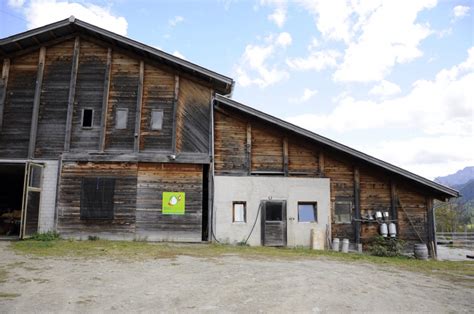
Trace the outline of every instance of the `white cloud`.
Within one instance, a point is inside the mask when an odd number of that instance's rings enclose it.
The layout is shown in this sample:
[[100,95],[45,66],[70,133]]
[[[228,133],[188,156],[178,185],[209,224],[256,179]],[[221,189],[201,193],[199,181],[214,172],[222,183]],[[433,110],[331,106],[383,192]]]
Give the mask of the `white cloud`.
[[181,16],[176,16],[173,18],[168,20],[168,24],[170,27],[174,27],[178,24],[183,22],[184,20],[185,19]]
[[287,17],[287,5],[286,0],[262,0],[260,1],[261,5],[269,5],[274,7],[274,11],[269,15],[268,14],[268,19],[273,22],[279,27],[283,27],[286,21]]
[[466,6],[458,5],[453,8],[453,14],[455,18],[455,19],[459,19],[463,17],[467,16],[470,10],[470,7]]
[[173,52],[173,55],[179,58],[186,60],[186,58],[183,54],[176,50]]
[[262,88],[272,85],[289,77],[289,74],[285,71],[280,69],[277,64],[270,65],[270,63],[276,54],[281,54],[285,48],[291,44],[291,35],[287,33],[281,33],[276,36],[272,35],[265,38],[264,41],[265,43],[261,45],[247,45],[244,52],[235,68],[238,83],[244,87],[256,85]]
[[303,71],[311,70],[320,71],[326,68],[335,67],[337,64],[337,60],[342,54],[335,50],[324,50],[322,51],[314,51],[310,53],[308,57],[302,58],[301,57],[295,58],[288,58],[286,61],[287,64],[291,69]]
[[401,92],[401,91],[400,87],[396,84],[385,80],[382,80],[379,84],[375,85],[369,92],[369,94],[384,97],[392,96],[397,94]]
[[299,97],[295,98],[291,98],[290,97],[289,102],[294,103],[301,103],[306,102],[315,96],[318,92],[315,88],[315,90],[308,89],[310,88],[305,88],[302,95]]
[[72,15],[79,19],[119,34],[123,36],[127,34],[128,23],[124,17],[114,15],[109,7],[103,7],[93,4],[85,2],[80,3],[71,1],[45,0],[31,0],[24,10],[25,16],[28,22],[27,26],[29,29],[38,27],[67,18]]
[[8,5],[11,7],[15,8],[19,8],[23,6],[25,2],[25,0],[8,0]]
[[[310,114],[291,117],[286,120],[303,127],[317,131],[327,131],[346,132],[354,130],[376,130],[397,129],[403,132],[411,131],[420,134],[419,139],[404,140],[392,142],[384,142],[371,152],[376,156],[412,170],[427,175],[438,166],[444,163],[449,164],[453,171],[457,166],[468,164],[467,159],[474,159],[474,100],[474,46],[468,50],[468,56],[465,61],[448,69],[440,70],[433,80],[419,80],[414,83],[411,90],[407,95],[382,101],[358,100],[346,95],[341,96],[337,101],[335,108],[329,114]],[[364,148],[363,150],[371,153],[370,149]],[[437,173],[432,171],[433,176]]]

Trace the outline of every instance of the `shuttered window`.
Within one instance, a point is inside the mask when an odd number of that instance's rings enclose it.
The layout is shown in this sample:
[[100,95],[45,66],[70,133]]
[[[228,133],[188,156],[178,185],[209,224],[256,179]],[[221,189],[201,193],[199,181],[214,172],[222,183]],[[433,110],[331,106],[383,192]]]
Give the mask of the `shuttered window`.
[[113,202],[115,186],[115,179],[111,178],[83,178],[81,188],[80,219],[114,219],[114,202]]

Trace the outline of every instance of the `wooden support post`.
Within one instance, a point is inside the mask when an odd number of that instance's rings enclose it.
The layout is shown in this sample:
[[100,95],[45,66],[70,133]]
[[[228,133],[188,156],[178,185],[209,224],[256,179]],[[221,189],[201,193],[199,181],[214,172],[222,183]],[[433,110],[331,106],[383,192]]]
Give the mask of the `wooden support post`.
[[396,185],[394,181],[391,181],[390,184],[390,197],[391,202],[390,213],[390,219],[396,221],[397,226],[398,228],[398,202],[396,189]]
[[325,173],[324,165],[325,167],[324,158],[324,153],[321,151],[320,150],[318,159],[319,165],[319,173],[320,177],[324,177],[325,176],[324,171]]
[[109,95],[110,83],[111,72],[112,58],[112,49],[108,48],[107,60],[106,67],[104,82],[103,95],[102,104],[101,121],[100,146],[99,148],[102,153],[105,149],[106,129],[107,120],[107,116],[108,112],[107,113]]
[[284,175],[287,176],[288,176],[289,172],[288,168],[289,164],[288,153],[288,138],[285,136],[283,139],[283,165]]
[[80,38],[77,36],[75,39],[73,54],[71,74],[69,87],[68,104],[67,112],[66,127],[64,147],[64,151],[69,151],[70,149],[71,134],[72,130],[72,125],[74,105],[76,85],[78,66],[79,62],[80,46]]
[[436,232],[436,228],[435,224],[434,215],[433,199],[429,197],[428,196],[426,200],[427,216],[427,220],[428,242],[428,250],[430,255],[433,259],[437,259],[437,253]]
[[252,139],[251,124],[252,123],[248,122],[246,128],[246,157],[247,171],[248,175],[250,175],[252,171],[252,164],[251,159],[252,153],[251,155],[252,145]]
[[6,58],[3,62],[1,81],[0,88],[2,89],[1,93],[0,102],[0,130],[2,129],[3,123],[3,119],[5,104],[7,91],[8,79],[9,75],[10,59]]
[[135,132],[134,137],[135,135],[134,144],[134,152],[139,152],[140,140],[141,116],[142,108],[143,93],[144,73],[144,62],[142,61],[141,60],[140,65],[139,78],[137,96],[136,113],[135,128]]
[[361,225],[360,221],[361,217],[360,200],[360,175],[359,168],[355,166],[354,171],[354,206],[355,208],[354,217],[356,220],[354,226],[355,236],[355,240],[356,244],[360,244],[361,242],[360,238],[361,236]]
[[28,153],[28,158],[34,158],[34,153],[36,142],[37,130],[39,114],[39,110],[41,94],[43,77],[45,60],[46,50],[45,46],[40,48],[37,74],[35,90],[33,103],[32,118],[31,123],[29,144]]
[[174,100],[173,108],[172,137],[172,151],[176,156],[177,148],[177,115],[178,111],[177,111],[179,95],[179,76],[175,74],[175,79]]

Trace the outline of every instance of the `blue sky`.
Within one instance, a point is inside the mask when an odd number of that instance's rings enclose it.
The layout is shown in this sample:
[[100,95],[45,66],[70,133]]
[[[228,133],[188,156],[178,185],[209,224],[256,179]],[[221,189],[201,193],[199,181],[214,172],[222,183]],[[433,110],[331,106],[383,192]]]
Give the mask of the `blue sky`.
[[71,15],[171,53],[235,79],[234,99],[429,178],[451,173],[466,166],[474,166],[474,18],[474,1],[421,0],[413,1],[387,0],[312,0],[290,1],[260,0],[182,1],[121,0],[117,1],[3,0],[0,7],[0,37],[4,37],[65,18]]

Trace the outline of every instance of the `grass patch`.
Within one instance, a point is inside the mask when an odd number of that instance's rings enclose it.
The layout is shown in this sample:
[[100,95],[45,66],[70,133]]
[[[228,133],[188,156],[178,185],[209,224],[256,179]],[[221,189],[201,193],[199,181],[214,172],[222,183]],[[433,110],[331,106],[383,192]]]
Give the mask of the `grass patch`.
[[20,296],[22,295],[17,293],[12,293],[0,292],[0,299],[13,299]]
[[281,259],[316,259],[320,258],[343,262],[376,264],[385,267],[424,273],[438,276],[474,287],[474,262],[431,261],[423,261],[405,257],[381,257],[362,254],[348,254],[331,251],[320,251],[303,248],[279,248],[238,246],[211,244],[175,244],[121,241],[98,240],[93,241],[69,241],[61,240],[44,242],[31,240],[12,242],[11,247],[19,253],[48,257],[100,258],[105,258],[123,261],[128,261],[154,259],[173,259],[181,255],[202,258],[213,258],[228,255],[234,255],[246,258]]
[[2,269],[0,269],[0,283],[3,283],[7,281],[8,272],[6,270]]

